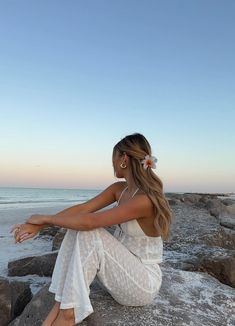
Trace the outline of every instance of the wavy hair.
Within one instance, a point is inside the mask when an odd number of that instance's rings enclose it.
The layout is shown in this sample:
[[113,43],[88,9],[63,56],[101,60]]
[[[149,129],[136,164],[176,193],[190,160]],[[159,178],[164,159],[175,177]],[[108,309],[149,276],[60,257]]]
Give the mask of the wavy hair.
[[113,155],[117,152],[122,156],[125,152],[129,158],[129,163],[131,171],[135,184],[149,197],[152,202],[154,206],[154,211],[156,215],[154,222],[154,226],[158,231],[160,228],[161,235],[164,240],[168,240],[170,233],[170,225],[172,221],[173,214],[168,201],[164,194],[163,189],[163,184],[159,177],[153,172],[151,168],[144,170],[143,166],[141,162],[145,157],[147,155],[152,155],[151,147],[148,141],[142,134],[138,133],[133,133],[135,134],[128,135],[119,141],[113,148]]

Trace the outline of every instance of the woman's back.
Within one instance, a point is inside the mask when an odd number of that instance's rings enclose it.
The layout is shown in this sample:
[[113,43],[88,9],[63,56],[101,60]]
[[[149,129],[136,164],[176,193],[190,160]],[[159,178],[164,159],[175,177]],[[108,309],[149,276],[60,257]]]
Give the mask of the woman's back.
[[[163,242],[161,236],[154,237],[146,235],[135,218],[131,220],[117,225],[114,234],[115,237],[122,243],[145,264],[157,264],[162,262],[163,258],[162,259],[163,251]],[[121,197],[126,190],[127,186],[122,192],[118,200],[117,205],[119,205]],[[138,192],[138,187],[132,196],[132,197]]]

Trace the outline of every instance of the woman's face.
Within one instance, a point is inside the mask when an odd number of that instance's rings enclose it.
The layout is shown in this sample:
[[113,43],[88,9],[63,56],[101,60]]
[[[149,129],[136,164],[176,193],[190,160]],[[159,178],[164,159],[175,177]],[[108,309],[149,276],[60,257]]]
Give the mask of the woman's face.
[[117,151],[115,152],[114,152],[112,157],[112,161],[114,172],[117,178],[123,178],[123,169],[120,168],[120,164],[122,163],[123,159],[124,156],[122,155]]

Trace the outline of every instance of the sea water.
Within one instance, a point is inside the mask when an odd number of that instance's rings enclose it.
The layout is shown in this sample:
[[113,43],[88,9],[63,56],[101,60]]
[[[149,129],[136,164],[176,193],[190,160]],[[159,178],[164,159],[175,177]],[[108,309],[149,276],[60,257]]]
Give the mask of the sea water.
[[7,276],[7,265],[9,261],[23,257],[38,254],[42,254],[51,250],[52,246],[52,239],[44,237],[37,237],[24,241],[25,242],[15,244],[14,238],[10,231],[12,226],[17,223],[24,223],[27,218],[34,214],[54,214],[64,209],[86,201],[100,193],[103,190],[65,189],[23,188],[10,187],[0,187],[0,276]]

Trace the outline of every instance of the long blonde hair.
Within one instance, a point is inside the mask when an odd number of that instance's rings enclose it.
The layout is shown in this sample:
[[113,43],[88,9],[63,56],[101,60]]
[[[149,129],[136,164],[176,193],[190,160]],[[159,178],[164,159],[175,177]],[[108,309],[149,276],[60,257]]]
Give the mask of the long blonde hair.
[[142,134],[138,133],[133,133],[135,134],[128,135],[122,139],[114,146],[113,151],[113,155],[117,152],[121,155],[126,153],[129,158],[130,169],[136,186],[140,188],[151,200],[154,206],[154,211],[156,215],[154,222],[154,226],[158,231],[160,228],[161,235],[164,240],[168,239],[170,232],[170,225],[172,221],[173,214],[168,201],[164,194],[163,189],[163,184],[159,177],[153,172],[151,168],[144,169],[141,162],[145,157],[147,155],[152,155],[151,147],[148,141]]

